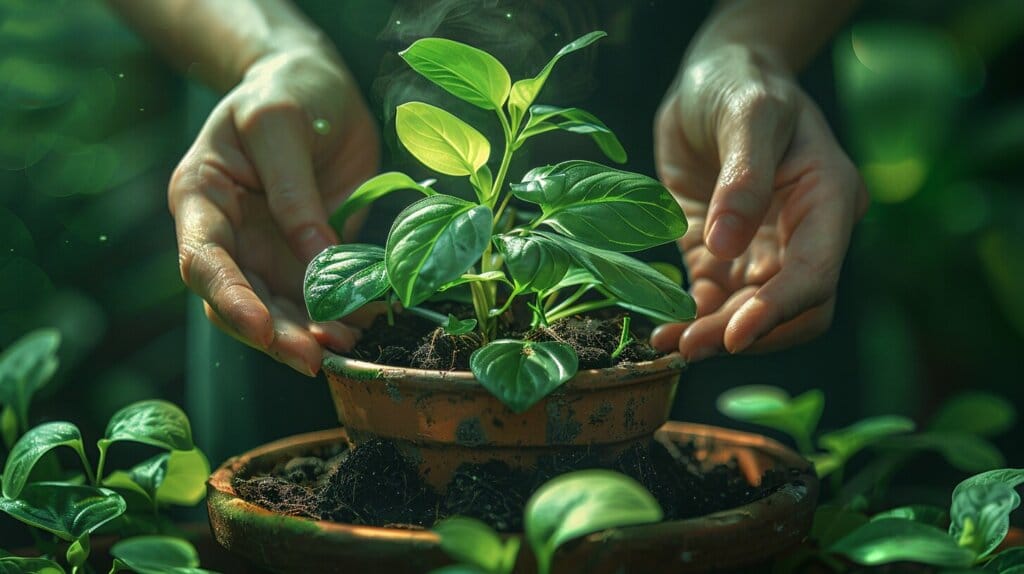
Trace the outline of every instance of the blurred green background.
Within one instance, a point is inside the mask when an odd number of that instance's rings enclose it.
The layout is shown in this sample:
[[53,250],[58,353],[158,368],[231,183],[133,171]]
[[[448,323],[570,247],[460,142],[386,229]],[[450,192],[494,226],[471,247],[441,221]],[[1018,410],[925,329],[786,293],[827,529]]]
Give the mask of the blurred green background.
[[[1013,0],[965,2],[906,0],[866,5],[804,75],[805,84],[827,112],[842,141],[863,172],[875,203],[857,232],[841,286],[835,329],[819,342],[770,357],[722,358],[694,367],[681,390],[675,417],[723,423],[712,409],[719,391],[738,384],[771,383],[794,390],[823,387],[831,400],[826,423],[843,424],[866,414],[897,413],[923,418],[945,397],[964,389],[990,389],[1024,405],[1024,101],[1019,64],[1024,61],[1024,2]],[[165,65],[95,0],[0,0],[0,348],[35,326],[53,325],[65,333],[59,383],[50,387],[35,411],[37,418],[71,418],[94,430],[117,408],[138,399],[161,396],[182,402],[186,368],[186,294],[178,275],[172,223],[165,207],[165,189],[170,172],[186,147],[186,80]],[[633,65],[636,81],[616,81],[618,72],[604,72],[596,81],[605,98],[592,109],[622,136],[636,168],[651,173],[650,116],[678,63],[683,41],[708,9],[707,1],[684,7],[689,19],[673,35],[657,34],[681,7],[661,1],[638,3],[630,21],[614,24],[632,31],[633,50],[675,48],[652,53],[649,69]],[[372,40],[375,21],[389,13],[380,2],[345,2],[346,9],[366,9],[334,24]],[[1024,464],[1024,447],[1010,436],[1001,443],[1011,463]],[[629,65],[628,54],[612,42],[599,58]],[[338,13],[337,4],[324,0],[324,13]],[[369,64],[357,70],[367,79],[376,69]],[[636,98],[637,106],[623,105],[623,98]]]

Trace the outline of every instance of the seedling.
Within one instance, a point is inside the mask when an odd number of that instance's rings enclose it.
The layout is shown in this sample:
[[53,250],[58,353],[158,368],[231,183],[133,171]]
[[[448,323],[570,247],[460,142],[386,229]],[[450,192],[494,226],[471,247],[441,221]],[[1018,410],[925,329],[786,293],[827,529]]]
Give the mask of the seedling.
[[[453,197],[398,172],[383,173],[361,185],[330,219],[339,230],[352,214],[391,192],[410,189],[425,196],[398,214],[384,247],[350,243],[329,248],[313,259],[307,270],[303,289],[310,318],[319,321],[340,319],[369,303],[395,295],[409,313],[430,298],[457,287],[469,288],[476,325],[439,315],[435,320],[451,334],[465,334],[474,329],[484,344],[471,356],[470,367],[479,382],[514,411],[522,412],[577,373],[578,361],[574,350],[564,343],[497,339],[499,320],[519,298],[526,298],[534,326],[542,326],[573,315],[617,305],[660,321],[681,321],[694,318],[695,304],[678,282],[627,254],[676,240],[688,228],[682,211],[668,191],[655,179],[586,161],[571,161],[534,168],[506,190],[506,179],[514,154],[532,138],[555,129],[589,135],[613,162],[625,162],[626,154],[617,138],[603,122],[584,110],[533,104],[558,60],[593,43],[606,34],[600,31],[587,34],[563,47],[535,77],[512,82],[505,67],[491,55],[467,45],[440,38],[420,39],[400,54],[414,70],[458,98],[495,113],[505,138],[496,173],[489,168],[492,144],[472,126],[444,110],[422,102],[409,102],[397,108],[396,127],[399,141],[421,163],[438,173],[467,178],[476,194],[475,202]],[[538,214],[514,216],[509,206],[512,197],[536,206]],[[588,292],[600,298],[583,299]]]
[[618,345],[612,353],[611,358],[616,359],[624,352],[628,345],[633,342],[630,332],[630,326],[631,320],[630,316],[627,315],[623,317],[622,328]]
[[[78,426],[66,421],[49,422],[29,429],[18,439],[17,432],[21,420],[27,420],[30,394],[45,385],[56,370],[59,338],[53,330],[33,332],[11,346],[0,359],[0,396],[6,412],[15,412],[15,425],[0,484],[0,510],[29,526],[44,557],[30,559],[10,557],[0,550],[0,571],[64,573],[63,567],[54,560],[57,539],[68,544],[64,557],[72,573],[82,570],[89,556],[91,535],[98,532],[136,532],[140,529],[158,532],[165,527],[157,513],[168,505],[193,506],[203,499],[210,464],[193,443],[190,425],[185,413],[169,402],[158,400],[141,401],[124,407],[111,418],[104,437],[98,441],[99,461],[93,471]],[[196,551],[188,542],[167,535],[126,538],[113,547],[114,563],[111,572],[129,569],[139,572],[199,572]],[[159,454],[127,470],[103,474],[108,449],[117,442],[139,442],[162,450]],[[69,477],[59,468],[53,451],[62,447],[72,449],[81,463],[83,475]]]
[[[621,474],[604,470],[585,470],[562,475],[546,483],[532,495],[524,511],[524,526],[526,539],[536,559],[539,574],[550,574],[554,554],[559,547],[570,540],[609,528],[659,522],[664,514],[657,502],[639,483]],[[489,526],[477,520],[463,517],[452,517],[441,522],[432,529],[441,536],[441,548],[460,564],[435,570],[433,574],[479,573],[488,574],[508,574],[513,571],[521,543],[518,537],[510,537],[506,542]]]

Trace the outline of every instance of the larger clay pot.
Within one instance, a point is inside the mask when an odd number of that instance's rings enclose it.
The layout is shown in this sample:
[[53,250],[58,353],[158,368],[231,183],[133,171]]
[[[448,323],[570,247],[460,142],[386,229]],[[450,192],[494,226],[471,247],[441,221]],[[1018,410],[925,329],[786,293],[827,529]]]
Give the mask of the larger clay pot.
[[[211,525],[216,539],[230,550],[248,558],[256,565],[281,573],[325,573],[384,572],[391,574],[426,572],[451,562],[440,549],[438,537],[430,531],[370,527],[311,520],[278,514],[240,499],[232,486],[233,478],[267,470],[292,457],[319,452],[346,439],[342,430],[305,434],[272,443],[225,462],[208,481],[208,503]],[[797,471],[786,485],[759,501],[699,518],[602,531],[566,545],[555,555],[554,572],[595,574],[634,573],[746,572],[799,543],[809,531],[818,494],[818,480],[812,473]],[[698,457],[710,464],[735,458],[746,477],[760,477],[767,468],[809,469],[808,463],[791,450],[766,437],[708,426],[671,422],[656,434],[657,439],[667,444],[696,443]],[[522,550],[515,570],[517,574],[534,572],[531,554]]]
[[377,437],[393,440],[401,451],[418,463],[424,480],[441,490],[462,463],[483,463],[497,459],[514,468],[533,468],[542,457],[578,450],[609,461],[635,442],[646,441],[666,422],[684,361],[676,353],[653,361],[583,371],[523,413],[514,413],[477,382],[470,371],[446,372],[384,366],[329,354],[323,363],[340,421],[353,447]]

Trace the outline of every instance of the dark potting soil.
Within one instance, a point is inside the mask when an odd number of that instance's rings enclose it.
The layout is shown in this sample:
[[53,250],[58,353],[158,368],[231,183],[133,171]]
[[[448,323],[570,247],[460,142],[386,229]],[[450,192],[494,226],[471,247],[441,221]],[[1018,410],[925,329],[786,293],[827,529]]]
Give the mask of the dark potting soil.
[[[458,469],[446,493],[439,493],[419,479],[415,466],[406,461],[391,442],[376,440],[362,445],[352,452],[342,447],[318,456],[295,457],[267,472],[235,479],[234,486],[240,497],[275,512],[351,524],[416,528],[429,528],[437,521],[456,514],[481,519],[501,531],[521,531],[523,510],[532,493],[551,478],[569,471],[590,468],[609,468],[583,458],[544,461],[532,471],[515,471],[497,460],[481,465],[464,465]],[[739,506],[766,496],[790,480],[790,473],[778,470],[767,471],[758,486],[750,486],[734,462],[702,469],[692,444],[674,444],[675,453],[656,441],[627,450],[610,468],[638,480],[652,493],[664,510],[666,520],[685,519]]]
[[[450,335],[431,321],[405,313],[396,317],[395,325],[388,325],[386,317],[378,317],[371,327],[366,330],[351,355],[361,360],[393,366],[438,370],[469,370],[469,357],[482,343],[478,334]],[[498,338],[518,338],[534,341],[558,341],[571,345],[577,353],[580,369],[609,367],[617,364],[652,360],[660,355],[647,342],[651,327],[639,317],[635,317],[631,327],[632,341],[616,359],[610,357],[620,342],[623,320],[623,314],[604,314],[570,317],[537,329],[523,328],[518,321],[503,320],[499,322]],[[451,313],[460,319],[473,318],[472,308],[464,305],[444,304],[436,309],[443,314]]]

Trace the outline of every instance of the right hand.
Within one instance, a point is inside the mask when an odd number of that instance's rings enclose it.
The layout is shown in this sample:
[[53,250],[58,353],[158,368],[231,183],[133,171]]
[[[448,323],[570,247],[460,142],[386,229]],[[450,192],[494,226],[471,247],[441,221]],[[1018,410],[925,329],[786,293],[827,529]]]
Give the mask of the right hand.
[[[311,377],[319,371],[324,346],[339,351],[350,350],[359,332],[338,322],[312,323],[306,314],[302,290],[305,266],[317,253],[340,240],[328,223],[328,213],[337,207],[354,188],[376,172],[379,159],[379,139],[376,127],[352,77],[334,56],[312,49],[273,54],[254,62],[240,83],[219,102],[172,176],[168,193],[170,211],[176,223],[180,268],[184,282],[205,301],[206,316],[225,332]],[[326,120],[330,131],[313,129],[318,120]]]

